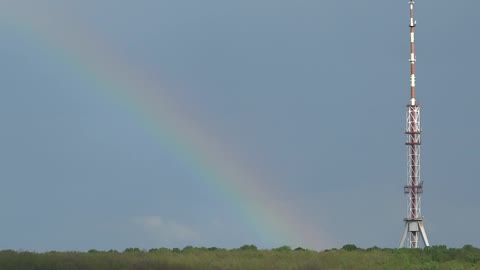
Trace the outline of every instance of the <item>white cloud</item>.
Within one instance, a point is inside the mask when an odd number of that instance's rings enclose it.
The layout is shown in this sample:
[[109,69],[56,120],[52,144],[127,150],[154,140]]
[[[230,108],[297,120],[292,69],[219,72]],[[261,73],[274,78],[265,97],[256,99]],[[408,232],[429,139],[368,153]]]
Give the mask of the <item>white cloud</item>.
[[189,226],[170,219],[165,219],[159,216],[144,216],[140,217],[134,217],[131,221],[136,225],[150,234],[159,240],[166,241],[190,241],[197,240],[198,234]]

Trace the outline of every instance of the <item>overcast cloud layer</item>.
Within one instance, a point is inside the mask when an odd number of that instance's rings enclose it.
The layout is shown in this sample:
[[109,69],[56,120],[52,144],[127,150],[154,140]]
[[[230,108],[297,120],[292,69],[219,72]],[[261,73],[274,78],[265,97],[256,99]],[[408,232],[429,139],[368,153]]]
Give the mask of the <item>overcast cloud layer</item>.
[[[306,219],[331,239],[314,247],[331,248],[353,243],[363,247],[396,247],[402,232],[406,201],[402,193],[406,180],[404,124],[405,106],[409,98],[409,38],[407,1],[244,0],[240,1],[207,0],[201,1],[66,1],[52,0],[32,1],[2,0],[0,4],[0,210],[0,249],[71,250],[199,246],[237,247],[249,243],[268,248],[282,243],[267,241],[259,233],[254,222],[237,213],[238,207],[215,188],[207,185],[203,175],[165,142],[159,141],[135,115],[99,90],[103,86],[81,73],[58,48],[12,22],[17,15],[32,12],[73,31],[78,27],[95,36],[132,68],[159,78],[183,112],[193,116],[210,135],[234,149],[240,166],[259,172],[283,201],[301,208]],[[478,72],[480,40],[480,1],[418,0],[417,5],[417,87],[423,116],[422,174],[424,182],[423,214],[431,243],[458,246],[469,244],[479,246],[480,206],[478,166],[480,147]]]

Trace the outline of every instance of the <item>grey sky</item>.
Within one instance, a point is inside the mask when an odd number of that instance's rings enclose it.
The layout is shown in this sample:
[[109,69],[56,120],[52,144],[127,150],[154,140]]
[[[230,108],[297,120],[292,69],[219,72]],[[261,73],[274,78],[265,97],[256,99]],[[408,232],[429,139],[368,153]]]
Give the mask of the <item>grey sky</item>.
[[[236,247],[249,242],[266,248],[279,243],[266,242],[222,195],[205,185],[205,180],[180,156],[152,136],[129,111],[94,89],[101,88],[51,52],[53,48],[8,23],[7,17],[29,10],[49,18],[66,28],[74,24],[102,37],[103,46],[116,50],[121,60],[161,78],[179,104],[217,138],[232,147],[244,166],[260,172],[279,197],[302,208],[309,221],[332,239],[327,243],[320,243],[314,248],[329,248],[351,243],[364,247],[374,246],[395,247],[401,235],[406,202],[402,193],[406,178],[404,115],[409,92],[409,70],[408,1],[277,1],[152,1],[0,1],[0,63],[2,87],[0,91],[0,211],[0,248],[47,250],[122,249],[129,247],[182,247],[187,245]],[[459,246],[469,243],[480,247],[478,210],[480,206],[478,174],[480,95],[477,87],[480,40],[478,33],[480,3],[476,1],[417,0],[418,99],[423,108],[422,176],[425,183],[423,210],[431,243]]]

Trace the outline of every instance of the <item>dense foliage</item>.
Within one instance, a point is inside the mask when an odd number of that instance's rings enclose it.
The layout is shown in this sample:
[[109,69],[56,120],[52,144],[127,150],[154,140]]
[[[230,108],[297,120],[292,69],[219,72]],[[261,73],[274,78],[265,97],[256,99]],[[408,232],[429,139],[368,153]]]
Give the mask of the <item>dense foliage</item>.
[[450,249],[445,246],[436,246],[418,250],[404,249],[381,249],[376,247],[367,249],[360,249],[350,243],[341,249],[326,250],[319,252],[285,246],[271,250],[259,250],[253,245],[244,245],[238,249],[228,250],[217,248],[197,248],[188,246],[181,250],[162,248],[145,251],[137,248],[129,248],[121,252],[113,250],[107,251],[91,250],[87,252],[58,252],[38,253],[8,250],[0,251],[0,270],[98,270],[150,270],[159,269],[183,270],[198,269],[219,270],[236,269],[240,270],[259,269],[273,269],[277,270],[288,269],[302,270],[343,269],[353,270],[358,269],[372,270],[379,269],[415,269],[422,270],[445,269],[480,269],[480,249],[467,245],[459,249]]

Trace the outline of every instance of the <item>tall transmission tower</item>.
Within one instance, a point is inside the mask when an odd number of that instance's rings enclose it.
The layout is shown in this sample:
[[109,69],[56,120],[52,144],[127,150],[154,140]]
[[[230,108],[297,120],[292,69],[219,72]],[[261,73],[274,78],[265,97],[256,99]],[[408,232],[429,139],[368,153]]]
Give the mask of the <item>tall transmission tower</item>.
[[421,195],[423,192],[423,183],[420,177],[420,153],[421,137],[420,114],[420,107],[416,100],[416,78],[415,69],[416,65],[415,42],[415,34],[416,22],[414,18],[414,14],[415,0],[409,0],[410,12],[410,20],[409,24],[410,30],[410,60],[411,72],[410,79],[411,83],[410,88],[410,102],[407,106],[406,123],[406,130],[407,162],[407,171],[408,175],[407,184],[404,188],[404,192],[408,195],[407,217],[404,219],[405,223],[405,228],[400,243],[400,247],[420,248],[420,236],[425,247],[429,246],[429,242],[427,237],[421,212]]

